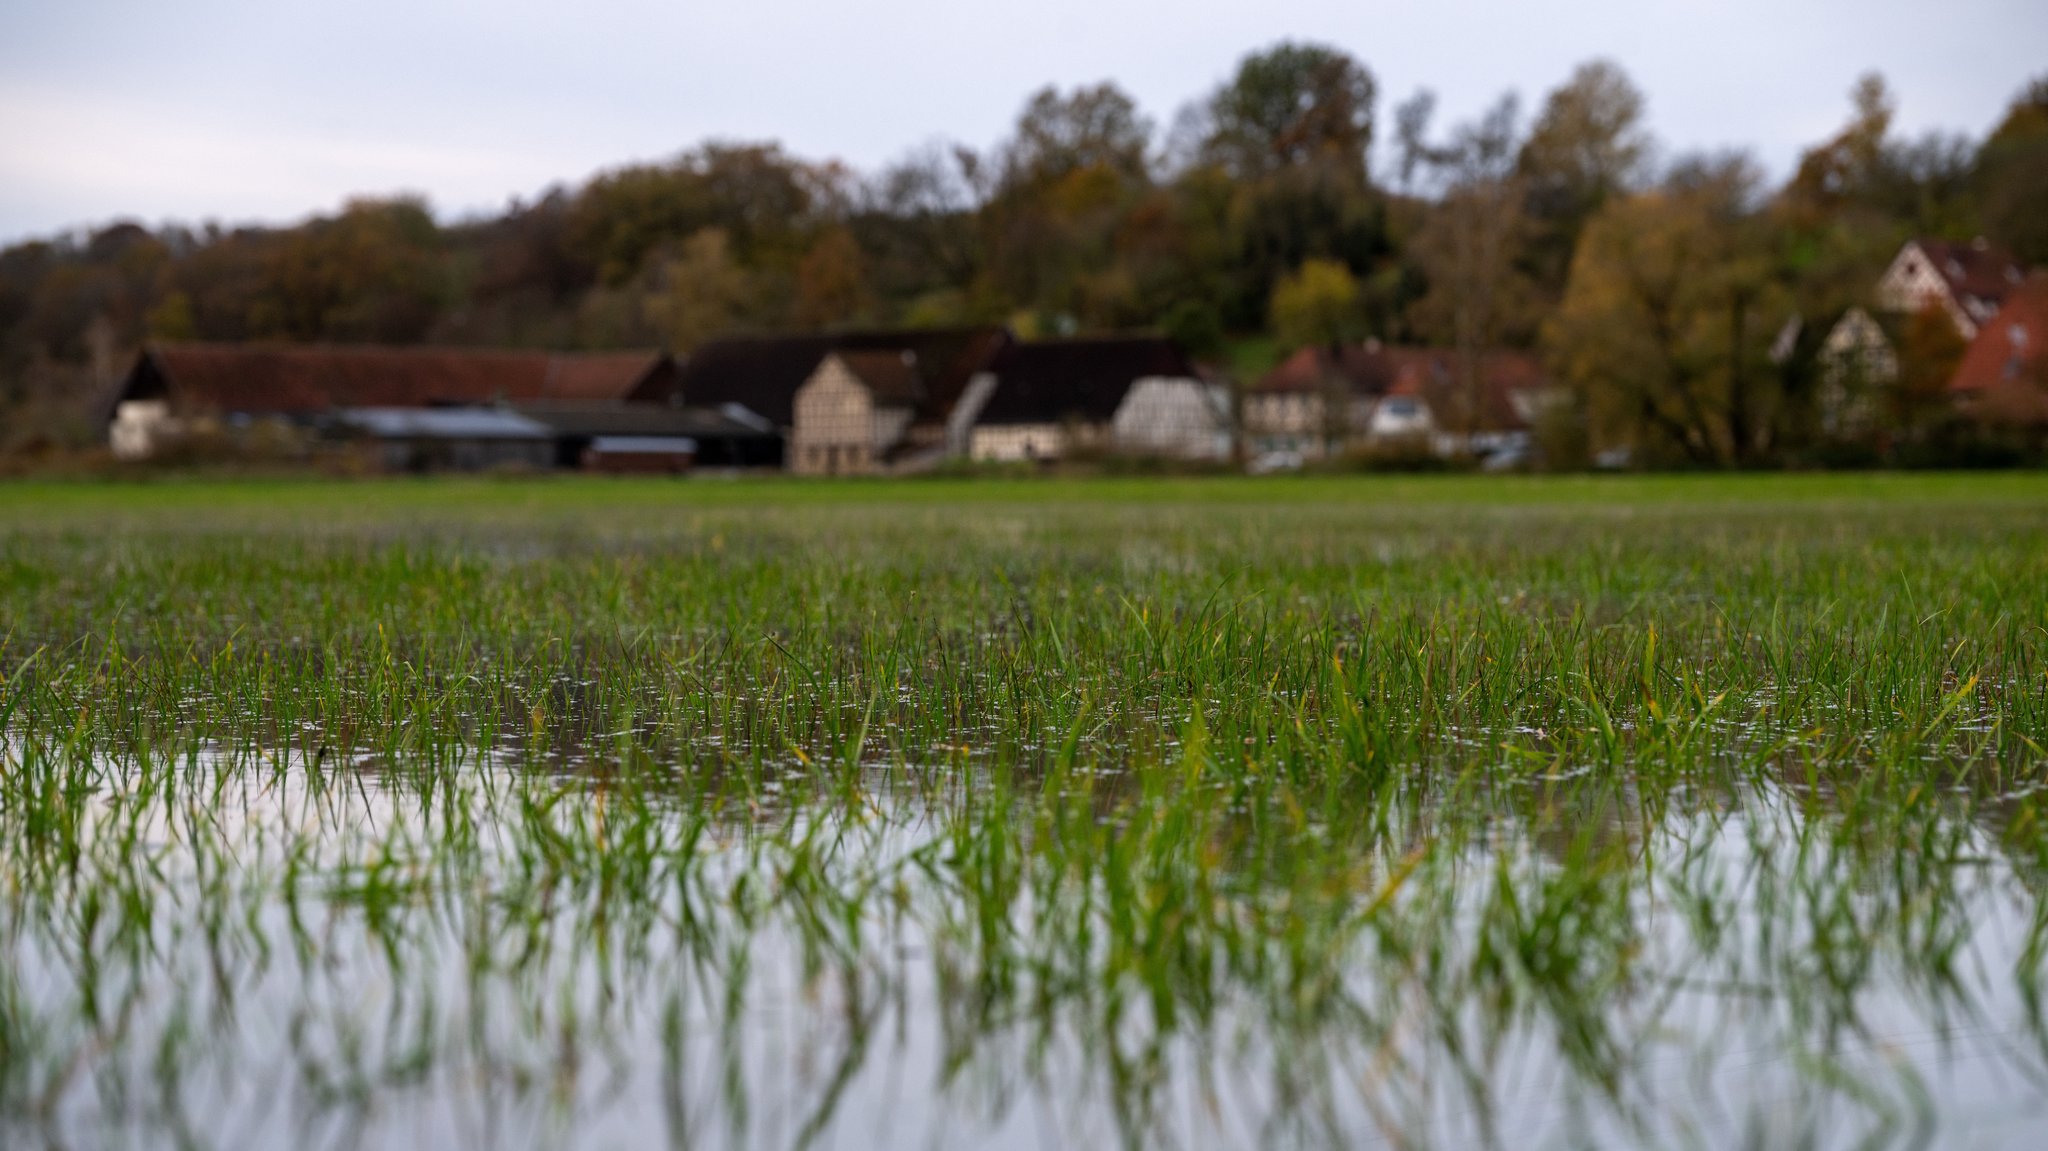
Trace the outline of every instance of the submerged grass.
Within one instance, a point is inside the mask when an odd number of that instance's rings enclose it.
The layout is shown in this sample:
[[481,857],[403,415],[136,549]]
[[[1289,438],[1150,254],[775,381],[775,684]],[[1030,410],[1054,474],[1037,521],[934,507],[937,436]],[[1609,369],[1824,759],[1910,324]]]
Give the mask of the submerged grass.
[[1469,479],[864,485],[615,483],[47,486],[0,491],[0,1140],[53,1146],[864,1145],[963,1140],[984,1145],[2019,1145],[2048,1108],[2048,832],[2040,813],[2048,717],[2048,477],[1510,481]]

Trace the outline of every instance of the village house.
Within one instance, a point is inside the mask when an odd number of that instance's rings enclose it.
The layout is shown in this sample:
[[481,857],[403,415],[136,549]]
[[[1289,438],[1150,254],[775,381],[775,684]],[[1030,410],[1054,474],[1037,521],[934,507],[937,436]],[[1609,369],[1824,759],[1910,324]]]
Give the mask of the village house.
[[1877,283],[1875,298],[1879,309],[1896,314],[1913,314],[1935,306],[1951,317],[1964,340],[1974,339],[1981,324],[1999,310],[2006,298],[2024,282],[2024,271],[2011,255],[1980,238],[1967,245],[1923,238],[1907,242]]
[[2040,430],[2048,429],[2048,276],[2037,275],[2008,296],[2002,308],[1984,321],[1953,375],[1949,389],[1962,411],[1983,421]]
[[1301,348],[1254,383],[1243,401],[1244,429],[1251,453],[1256,457],[1288,457],[1303,461],[1341,453],[1347,445],[1363,436],[1378,397],[1390,384],[1380,343],[1371,340],[1367,344]]
[[[1871,427],[1877,416],[1876,396],[1895,382],[1900,371],[1894,331],[1861,307],[1851,307],[1830,327],[1819,348],[1819,408],[1823,430],[1833,436],[1858,434]],[[1784,357],[1774,352],[1774,360],[1781,363]]]
[[[1906,242],[1876,283],[1872,297],[1878,316],[1861,307],[1850,307],[1829,327],[1818,351],[1819,387],[1818,406],[1823,430],[1832,435],[1856,435],[1868,430],[1876,421],[1876,397],[1896,382],[1900,371],[1899,334],[1908,317],[1933,310],[1946,317],[1964,341],[1974,340],[1980,328],[2025,281],[2021,266],[2007,253],[1981,239],[1965,244],[1923,238]],[[1790,351],[1774,349],[1774,358],[1784,360]]]
[[1159,337],[1105,337],[1013,343],[994,359],[986,373],[985,400],[972,415],[967,454],[976,461],[1005,462],[1060,459],[1086,450],[1193,460],[1227,459],[1232,444],[1228,391],[1202,379],[1176,343]]
[[1533,356],[1503,349],[1481,353],[1476,359],[1476,389],[1467,385],[1458,352],[1445,349],[1389,347],[1372,340],[1363,344],[1300,349],[1256,382],[1244,400],[1245,433],[1254,459],[1275,466],[1354,452],[1404,449],[1444,456],[1492,456],[1527,452],[1531,432],[1545,405],[1557,397]]

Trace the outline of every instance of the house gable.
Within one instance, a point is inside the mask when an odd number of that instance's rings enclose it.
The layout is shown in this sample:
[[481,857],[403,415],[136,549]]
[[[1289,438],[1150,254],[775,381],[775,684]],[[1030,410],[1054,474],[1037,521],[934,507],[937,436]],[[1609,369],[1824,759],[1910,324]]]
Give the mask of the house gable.
[[1222,389],[1192,378],[1152,376],[1136,380],[1111,419],[1116,444],[1120,450],[1190,459],[1219,459],[1228,456],[1230,448],[1230,418],[1228,397]]
[[798,474],[847,474],[873,472],[906,431],[921,391],[915,370],[915,355],[907,350],[896,352],[829,352],[794,397],[790,466]]
[[[1886,311],[1908,313],[1919,311],[1930,305],[1939,305],[1953,314],[1958,310],[1949,281],[1938,268],[1935,260],[1919,241],[1907,241],[1878,282],[1876,294],[1878,306]],[[1970,322],[1966,316],[1961,321]]]
[[1968,245],[1920,238],[1906,243],[1878,282],[1875,300],[1883,311],[1913,313],[1934,305],[1944,309],[1965,339],[1974,338],[1981,324],[1995,314],[2006,298],[2025,282],[2020,266],[2009,254],[1980,239]]

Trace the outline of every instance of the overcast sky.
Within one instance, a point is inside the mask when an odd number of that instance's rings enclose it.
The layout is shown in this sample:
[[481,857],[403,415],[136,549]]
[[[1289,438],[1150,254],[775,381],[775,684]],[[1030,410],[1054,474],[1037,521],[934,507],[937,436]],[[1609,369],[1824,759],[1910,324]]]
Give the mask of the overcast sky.
[[1747,146],[1776,174],[1843,122],[1854,77],[1877,68],[1894,84],[1904,129],[1984,133],[2028,77],[2048,70],[2048,1],[2022,0],[1056,0],[997,5],[971,0],[686,0],[549,0],[0,0],[0,243],[111,219],[284,222],[334,208],[351,193],[423,192],[444,218],[501,209],[506,201],[628,161],[665,158],[705,138],[778,139],[797,154],[872,168],[934,137],[987,146],[1003,136],[1031,90],[1114,79],[1165,129],[1178,106],[1214,87],[1246,52],[1285,38],[1333,43],[1363,59],[1381,83],[1381,113],[1422,85],[1436,91],[1442,118],[1467,117],[1511,87],[1532,107],[1582,59],[1617,59],[1647,93],[1651,126],[1668,150]]

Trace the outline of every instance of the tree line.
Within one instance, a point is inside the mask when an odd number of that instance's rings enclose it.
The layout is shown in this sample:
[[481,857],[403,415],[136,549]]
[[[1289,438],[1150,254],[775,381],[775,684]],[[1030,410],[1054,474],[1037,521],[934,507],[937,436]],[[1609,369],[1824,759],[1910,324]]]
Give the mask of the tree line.
[[[358,342],[592,349],[662,346],[682,354],[723,332],[1007,322],[1024,337],[1156,328],[1243,381],[1294,347],[1360,339],[1539,351],[1573,398],[1559,444],[1630,444],[1644,461],[1747,465],[1816,448],[1813,333],[1868,292],[1906,238],[1990,239],[2032,267],[2048,259],[2048,75],[2029,84],[1985,138],[1898,133],[1894,96],[1876,75],[1855,86],[1841,131],[1807,149],[1789,180],[1774,188],[1748,153],[1668,154],[1646,130],[1642,92],[1613,62],[1588,61],[1529,110],[1510,92],[1469,123],[1439,124],[1427,91],[1382,109],[1376,80],[1364,62],[1328,45],[1282,43],[1246,56],[1226,81],[1161,126],[1113,83],[1036,92],[1005,139],[988,150],[932,143],[873,173],[791,155],[774,143],[707,142],[668,161],[621,167],[487,217],[440,223],[419,197],[362,199],[293,227],[146,227],[130,222],[0,250],[0,391],[10,448],[97,439],[97,400],[144,340]],[[1909,324],[1881,435],[1908,439],[1939,419],[1939,390],[1961,347],[1935,324]],[[1803,355],[1770,354],[1791,316],[1805,317]]]

